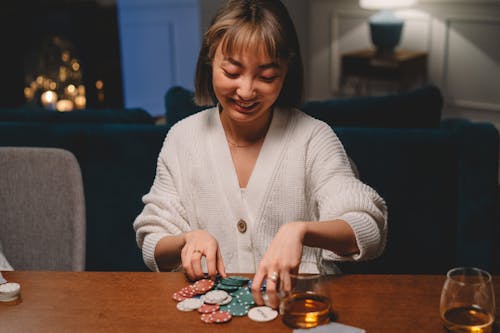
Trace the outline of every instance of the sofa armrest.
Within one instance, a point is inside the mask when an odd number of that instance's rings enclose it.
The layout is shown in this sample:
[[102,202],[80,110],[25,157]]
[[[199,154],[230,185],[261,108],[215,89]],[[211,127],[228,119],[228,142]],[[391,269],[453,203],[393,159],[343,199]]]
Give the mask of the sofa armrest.
[[459,207],[457,234],[457,265],[478,266],[486,269],[499,271],[500,265],[494,262],[498,260],[498,256],[494,256],[495,251],[496,229],[498,217],[498,171],[499,135],[495,126],[489,123],[474,123],[464,119],[444,119],[440,127],[452,130],[460,144],[459,165]]

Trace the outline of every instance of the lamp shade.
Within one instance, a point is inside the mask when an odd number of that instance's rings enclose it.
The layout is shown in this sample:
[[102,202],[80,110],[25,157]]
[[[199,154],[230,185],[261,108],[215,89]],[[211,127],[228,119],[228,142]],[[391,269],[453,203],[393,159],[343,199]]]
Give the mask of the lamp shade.
[[418,1],[414,0],[360,0],[360,4],[359,2],[361,8],[370,9],[384,9],[399,8],[408,7],[413,5]]

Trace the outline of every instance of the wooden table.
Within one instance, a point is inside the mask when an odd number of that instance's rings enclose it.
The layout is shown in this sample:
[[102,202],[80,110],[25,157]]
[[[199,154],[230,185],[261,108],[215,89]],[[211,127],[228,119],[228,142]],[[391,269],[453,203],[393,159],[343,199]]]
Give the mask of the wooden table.
[[393,53],[382,55],[377,54],[376,50],[372,49],[365,49],[346,53],[341,56],[341,74],[340,85],[341,93],[348,94],[351,87],[354,95],[369,95],[376,94],[376,90],[381,88],[386,90],[386,92],[398,92],[405,91],[427,82],[427,53],[423,52],[397,49]]
[[[121,272],[23,272],[3,272],[8,281],[21,283],[21,300],[10,303],[0,303],[0,332],[7,332],[204,332],[292,332],[282,322],[279,317],[273,321],[265,323],[254,322],[247,317],[236,317],[226,324],[204,324],[197,312],[181,312],[176,309],[176,303],[171,297],[173,292],[188,284],[182,273]],[[370,333],[385,332],[417,332],[436,333],[445,332],[439,316],[440,291],[446,277],[426,275],[346,275],[333,278],[331,294],[333,306],[338,322],[362,328]],[[496,288],[496,299],[500,301],[500,276],[494,278]],[[496,328],[500,322],[497,318]]]

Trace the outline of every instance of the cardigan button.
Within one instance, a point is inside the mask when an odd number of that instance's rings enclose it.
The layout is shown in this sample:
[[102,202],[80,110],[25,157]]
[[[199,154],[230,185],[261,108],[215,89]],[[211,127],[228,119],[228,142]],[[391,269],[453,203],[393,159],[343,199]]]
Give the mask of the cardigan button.
[[237,222],[237,228],[240,233],[245,233],[247,229],[247,225],[245,221],[241,219]]

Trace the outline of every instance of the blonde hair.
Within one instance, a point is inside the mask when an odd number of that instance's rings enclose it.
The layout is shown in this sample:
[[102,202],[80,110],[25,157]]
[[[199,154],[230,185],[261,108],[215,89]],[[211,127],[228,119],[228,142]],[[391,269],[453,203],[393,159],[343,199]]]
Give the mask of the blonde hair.
[[293,23],[285,6],[278,0],[229,0],[219,10],[213,19],[211,24],[204,36],[197,62],[195,84],[195,103],[199,105],[210,105],[216,102],[212,84],[212,61],[217,47],[221,45],[223,54],[230,55],[242,50],[257,49],[262,46],[272,60],[278,63],[286,63],[288,68],[282,89],[275,105],[285,107],[298,107],[302,101],[303,87],[303,67],[297,35]]

